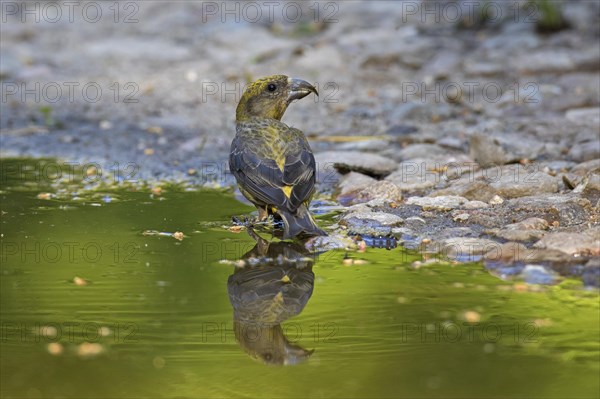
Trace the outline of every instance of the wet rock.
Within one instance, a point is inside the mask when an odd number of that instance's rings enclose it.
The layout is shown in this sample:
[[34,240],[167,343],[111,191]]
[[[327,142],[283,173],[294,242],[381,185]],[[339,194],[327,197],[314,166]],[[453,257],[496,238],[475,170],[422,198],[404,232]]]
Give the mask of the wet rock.
[[600,240],[594,238],[584,234],[578,233],[557,232],[555,233],[551,233],[545,236],[534,245],[535,248],[557,250],[569,255],[573,255],[600,256]]
[[476,261],[482,258],[480,257],[489,252],[493,248],[499,246],[499,244],[492,240],[480,238],[468,237],[456,237],[442,240],[437,246],[437,252],[460,261]]
[[315,154],[316,161],[319,165],[319,169],[329,166],[329,169],[332,165],[338,171],[343,174],[353,171],[377,178],[385,177],[394,171],[398,166],[394,161],[376,154],[365,153],[356,151],[328,151]]
[[391,234],[392,228],[401,225],[403,221],[399,216],[383,212],[352,212],[343,216],[339,223],[341,226],[346,226],[349,232],[362,235],[383,236]]
[[306,241],[304,245],[305,245],[306,249],[312,252],[317,252],[333,250],[338,249],[349,249],[357,247],[353,240],[347,237],[336,235],[329,235],[327,236],[320,236],[314,237]]
[[538,265],[530,265],[526,265],[521,273],[521,277],[529,284],[543,284],[548,285],[557,283],[559,280],[559,276],[555,273],[546,269],[544,266]]
[[582,278],[586,286],[600,287],[600,258],[595,257],[589,260],[585,265],[584,269],[582,273]]
[[527,261],[527,259],[531,257],[530,250],[523,244],[516,242],[506,242],[508,243],[499,244],[490,248],[484,255],[483,258],[486,263],[486,267],[489,264],[513,264]]

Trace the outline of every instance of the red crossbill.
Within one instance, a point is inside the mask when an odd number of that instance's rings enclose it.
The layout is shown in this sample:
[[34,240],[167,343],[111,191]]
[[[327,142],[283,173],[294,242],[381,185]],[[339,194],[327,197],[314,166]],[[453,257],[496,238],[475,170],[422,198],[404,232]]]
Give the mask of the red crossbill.
[[303,98],[312,93],[318,94],[316,89],[306,81],[289,78],[283,75],[275,75],[255,81],[247,88],[241,98],[236,111],[236,135],[231,146],[229,162],[230,169],[236,179],[241,193],[256,206],[259,212],[259,220],[265,220],[270,214],[284,222],[283,240],[302,235],[306,236],[327,235],[324,231],[319,229],[308,210],[308,206],[315,189],[316,165],[312,151],[303,133],[299,130],[291,127],[280,121],[288,106],[292,101]]

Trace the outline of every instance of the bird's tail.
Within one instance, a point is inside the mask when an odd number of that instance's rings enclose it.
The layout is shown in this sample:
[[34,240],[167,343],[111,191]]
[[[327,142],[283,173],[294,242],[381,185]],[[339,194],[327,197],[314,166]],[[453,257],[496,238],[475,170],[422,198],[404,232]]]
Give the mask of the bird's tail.
[[311,236],[323,236],[328,234],[320,229],[312,217],[306,206],[303,203],[294,214],[284,209],[279,209],[278,213],[283,221],[284,227],[283,239],[290,239],[300,235]]

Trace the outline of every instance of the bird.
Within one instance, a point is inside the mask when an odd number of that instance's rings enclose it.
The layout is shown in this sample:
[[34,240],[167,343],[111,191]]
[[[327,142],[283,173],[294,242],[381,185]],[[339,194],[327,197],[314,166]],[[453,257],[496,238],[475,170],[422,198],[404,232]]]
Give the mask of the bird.
[[282,75],[274,75],[256,80],[247,87],[239,101],[236,111],[236,134],[231,144],[229,167],[236,180],[240,191],[258,210],[258,221],[264,221],[272,214],[274,219],[283,221],[283,240],[299,237],[327,235],[316,223],[308,209],[310,202],[315,190],[316,170],[315,157],[303,132],[280,121],[292,101],[301,99],[312,93],[318,96],[317,89],[306,81]]

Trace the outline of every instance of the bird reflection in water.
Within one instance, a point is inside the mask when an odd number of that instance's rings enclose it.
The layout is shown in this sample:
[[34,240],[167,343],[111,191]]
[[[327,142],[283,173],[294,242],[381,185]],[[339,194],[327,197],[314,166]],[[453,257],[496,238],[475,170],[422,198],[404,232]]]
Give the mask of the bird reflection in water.
[[[257,243],[253,249],[243,255],[243,267],[236,267],[234,273],[228,277],[228,295],[233,308],[233,325],[236,339],[245,352],[266,364],[279,365],[288,365],[300,363],[309,357],[315,350],[308,350],[288,340],[281,325],[284,321],[301,313],[312,294],[314,283],[314,274],[312,270],[315,255],[304,248],[301,243],[281,242],[269,242],[258,235],[250,226],[247,231]],[[298,327],[289,329],[289,336],[293,335],[292,340],[299,339],[302,334]]]

